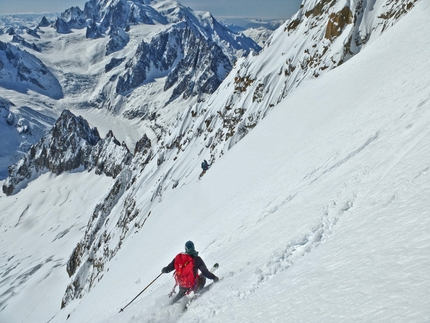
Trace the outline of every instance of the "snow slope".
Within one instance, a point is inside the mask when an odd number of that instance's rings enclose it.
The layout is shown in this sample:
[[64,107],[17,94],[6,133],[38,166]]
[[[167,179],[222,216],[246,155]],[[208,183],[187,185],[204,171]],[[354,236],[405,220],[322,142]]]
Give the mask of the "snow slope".
[[0,222],[0,277],[0,322],[17,322],[23,320],[34,322],[43,322],[47,321],[46,313],[55,313],[60,306],[61,298],[68,280],[65,267],[69,254],[82,233],[88,220],[87,210],[94,208],[106,186],[112,182],[111,178],[98,176],[93,173],[78,173],[65,173],[60,176],[56,176],[52,174],[44,174],[36,181],[29,184],[19,197],[10,199],[0,194],[1,213]]
[[[430,5],[422,0],[392,28],[343,65],[318,78],[304,82],[268,114],[266,118],[211,168],[201,180],[197,180],[200,170],[194,171],[195,182],[176,189],[153,208],[138,232],[125,241],[120,251],[109,264],[102,280],[86,295],[60,310],[60,300],[67,281],[64,259],[69,256],[73,241],[65,248],[55,244],[49,245],[59,262],[54,271],[47,264],[25,274],[31,260],[22,241],[10,246],[8,237],[23,235],[27,231],[20,223],[16,205],[28,205],[46,211],[30,192],[31,187],[45,187],[44,177],[30,183],[28,190],[10,198],[0,194],[1,255],[0,322],[129,322],[426,322],[430,320],[430,283],[427,272],[430,266],[428,205],[430,164],[429,110],[430,106],[428,49],[430,45],[426,28],[429,23]],[[186,313],[180,312],[180,303],[169,307],[167,295],[174,283],[170,275],[163,275],[123,313],[116,313],[154,279],[189,239],[193,240],[208,266],[217,261],[221,265],[216,274],[224,279],[210,291],[192,304]],[[79,189],[82,178],[93,174],[63,174],[48,183],[53,193],[70,176],[76,176],[73,186]],[[88,217],[96,204],[96,195],[80,205]],[[70,228],[77,220],[73,217],[58,220],[61,228]],[[49,233],[50,225],[42,222],[34,237]],[[42,252],[46,246],[41,237],[31,241]],[[14,256],[22,260],[22,268],[10,266]],[[28,212],[28,221],[37,218],[37,214]],[[61,211],[65,213],[76,208],[62,206]],[[49,280],[56,291],[44,288]],[[137,196],[137,204],[145,202]],[[33,295],[45,295],[36,300]]]

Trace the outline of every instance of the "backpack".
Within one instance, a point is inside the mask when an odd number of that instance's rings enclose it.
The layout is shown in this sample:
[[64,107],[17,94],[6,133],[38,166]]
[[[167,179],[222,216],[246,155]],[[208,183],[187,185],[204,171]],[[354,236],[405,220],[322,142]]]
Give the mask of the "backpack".
[[175,280],[181,287],[185,288],[190,289],[194,288],[196,281],[196,276],[194,272],[194,259],[189,255],[185,253],[180,253],[175,257],[174,266],[176,271],[175,274]]

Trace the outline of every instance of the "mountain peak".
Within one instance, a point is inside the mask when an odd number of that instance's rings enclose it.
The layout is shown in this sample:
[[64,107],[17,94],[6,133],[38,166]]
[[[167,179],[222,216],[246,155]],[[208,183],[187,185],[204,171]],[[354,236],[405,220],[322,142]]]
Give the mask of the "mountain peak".
[[26,185],[29,180],[33,179],[39,175],[48,171],[58,175],[66,171],[70,171],[82,167],[90,171],[94,168],[96,174],[104,174],[111,177],[116,178],[125,166],[129,165],[133,157],[125,144],[118,141],[111,130],[109,130],[104,140],[100,138],[97,128],[91,128],[87,121],[80,116],[76,116],[68,110],[64,110],[47,136],[43,138],[36,144],[31,147],[29,152],[17,163],[9,167],[9,176],[3,186],[3,191],[6,195],[10,195]]
[[28,181],[47,171],[57,174],[84,166],[92,148],[100,139],[97,129],[91,129],[87,121],[81,117],[77,117],[67,110],[64,110],[52,129],[49,134],[40,140],[37,144],[32,146],[27,154],[16,164],[9,167],[9,176],[3,186],[3,192],[8,195],[13,194],[15,190],[25,186]]

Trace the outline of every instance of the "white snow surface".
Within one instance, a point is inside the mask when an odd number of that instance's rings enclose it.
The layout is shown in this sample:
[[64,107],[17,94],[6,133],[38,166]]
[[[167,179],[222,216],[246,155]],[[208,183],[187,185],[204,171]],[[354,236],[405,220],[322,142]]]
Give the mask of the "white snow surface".
[[[212,166],[202,179],[198,180],[199,169],[195,170],[195,181],[174,190],[152,208],[151,214],[138,232],[126,239],[101,280],[89,293],[60,310],[61,299],[69,281],[65,265],[97,203],[111,183],[111,179],[85,172],[41,176],[18,194],[8,197],[0,193],[0,323],[23,322],[372,322],[430,322],[430,247],[428,199],[430,192],[430,71],[428,26],[430,22],[430,3],[421,0],[404,18],[346,63],[316,79],[305,81],[279,104],[243,139]],[[174,284],[171,274],[163,275],[121,313],[117,313],[153,280],[183,247],[186,240],[192,240],[208,266],[219,261],[220,267],[216,273],[222,280],[207,293],[196,299],[186,312],[182,312],[183,303],[170,305],[167,296]]]

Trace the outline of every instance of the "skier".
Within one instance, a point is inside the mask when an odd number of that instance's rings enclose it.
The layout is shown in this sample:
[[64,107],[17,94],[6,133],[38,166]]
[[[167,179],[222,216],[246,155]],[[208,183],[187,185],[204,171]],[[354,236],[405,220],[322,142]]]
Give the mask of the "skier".
[[203,171],[207,171],[211,165],[209,164],[208,163],[206,160],[204,160],[201,165],[201,166],[203,170]]
[[[196,292],[202,289],[206,282],[206,278],[212,279],[214,282],[218,282],[219,278],[209,271],[201,257],[199,257],[192,241],[188,241],[185,245],[185,253],[179,253],[170,264],[162,269],[162,273],[168,273],[174,270],[176,270],[175,274],[176,284],[172,292],[172,295],[177,285],[179,285],[179,292],[173,300],[172,303],[174,303],[183,297],[193,291]],[[197,274],[200,269],[201,275]]]
[[209,163],[205,160],[204,160],[201,165],[201,166],[203,170],[199,176],[199,179],[204,175],[211,165],[212,164],[207,164]]

